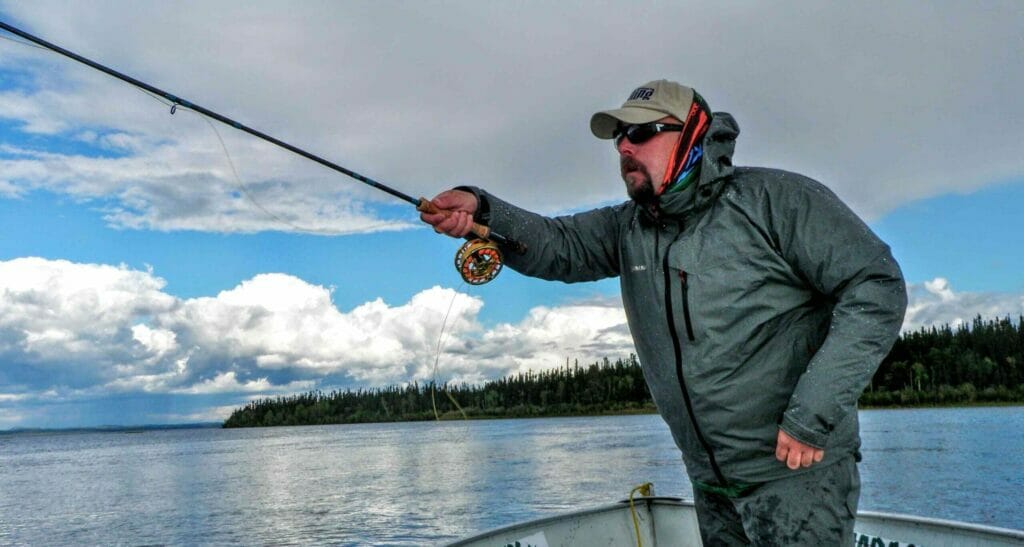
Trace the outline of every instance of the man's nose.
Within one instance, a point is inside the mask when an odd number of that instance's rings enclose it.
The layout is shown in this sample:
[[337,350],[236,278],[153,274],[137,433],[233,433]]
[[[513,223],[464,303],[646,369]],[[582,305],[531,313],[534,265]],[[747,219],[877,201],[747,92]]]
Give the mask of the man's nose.
[[636,149],[636,145],[631,142],[627,139],[622,139],[616,147],[620,155],[635,155]]

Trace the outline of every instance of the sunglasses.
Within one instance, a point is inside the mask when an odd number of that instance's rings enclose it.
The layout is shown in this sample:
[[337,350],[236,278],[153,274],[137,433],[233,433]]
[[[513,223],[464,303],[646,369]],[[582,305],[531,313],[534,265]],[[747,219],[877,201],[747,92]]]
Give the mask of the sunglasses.
[[650,139],[660,132],[674,132],[683,131],[684,125],[650,122],[652,123],[640,124],[620,125],[614,132],[612,137],[616,148],[618,148],[623,139],[627,139],[634,144],[640,144]]

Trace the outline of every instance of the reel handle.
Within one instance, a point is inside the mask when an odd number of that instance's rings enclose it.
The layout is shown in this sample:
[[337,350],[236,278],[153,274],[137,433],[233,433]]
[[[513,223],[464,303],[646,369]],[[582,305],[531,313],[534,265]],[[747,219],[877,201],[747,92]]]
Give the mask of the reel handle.
[[[508,246],[516,253],[521,255],[525,253],[527,249],[526,245],[518,241],[512,240],[494,232],[487,226],[474,222],[471,227],[471,232],[478,237],[485,240],[491,240]],[[439,209],[429,200],[421,196],[415,209],[430,214],[436,214],[444,212]]]

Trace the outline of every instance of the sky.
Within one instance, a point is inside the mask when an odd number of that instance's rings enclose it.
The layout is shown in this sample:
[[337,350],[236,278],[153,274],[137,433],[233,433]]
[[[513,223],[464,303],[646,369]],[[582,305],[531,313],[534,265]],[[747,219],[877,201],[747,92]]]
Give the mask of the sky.
[[[0,20],[417,197],[470,183],[534,211],[557,216],[625,200],[614,149],[588,132],[591,113],[618,106],[642,82],[664,77],[694,86],[716,111],[730,111],[741,126],[734,162],[797,171],[827,184],[890,245],[907,278],[910,304],[903,330],[1024,313],[1024,256],[1019,214],[1024,203],[1024,56],[1024,6],[1019,2],[857,2],[450,2],[0,2]],[[0,429],[218,421],[250,399],[304,392],[440,380],[479,382],[520,371],[625,357],[633,351],[616,279],[572,285],[530,279],[508,269],[487,286],[466,286],[452,265],[459,243],[421,226],[411,205],[185,109],[172,113],[166,101],[0,31]]]

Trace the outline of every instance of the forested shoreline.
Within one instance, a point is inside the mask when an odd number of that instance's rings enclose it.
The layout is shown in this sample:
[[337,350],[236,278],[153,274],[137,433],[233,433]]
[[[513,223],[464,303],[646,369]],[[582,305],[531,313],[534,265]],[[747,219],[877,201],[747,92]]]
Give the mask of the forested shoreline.
[[[506,418],[655,412],[638,360],[632,354],[628,358],[602,361],[582,366],[577,362],[545,371],[520,373],[480,385],[419,383],[381,388],[324,392],[314,391],[297,395],[256,400],[232,412],[223,427],[250,427],[454,419]],[[860,400],[861,407],[876,407],[1024,403],[1024,316],[1015,323],[1008,318],[985,320],[978,316],[970,325],[934,327],[903,334],[879,368]]]

